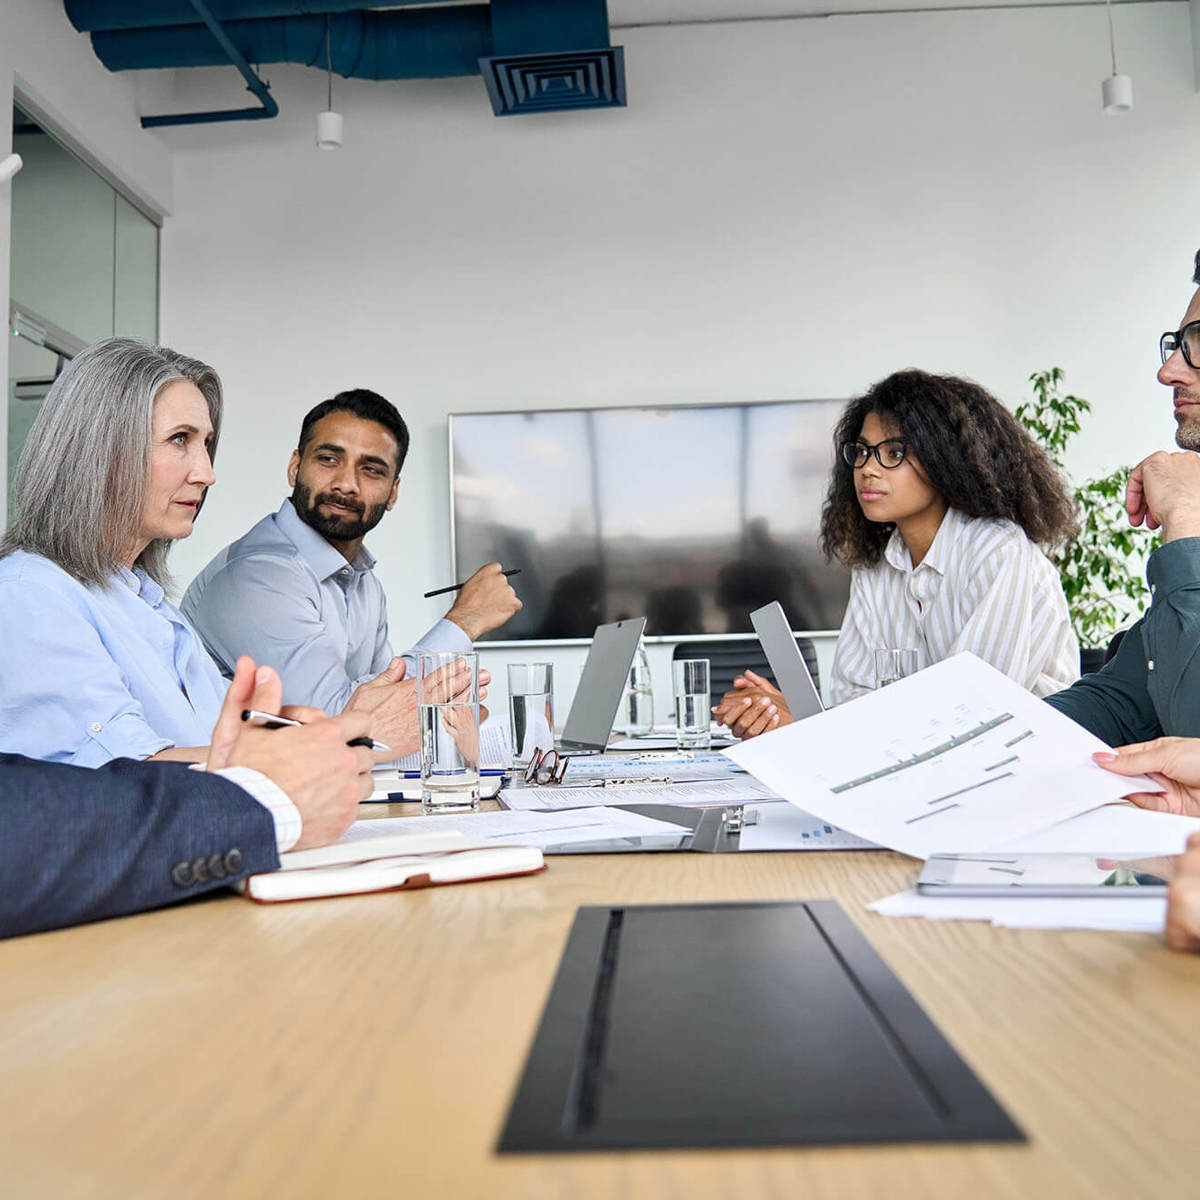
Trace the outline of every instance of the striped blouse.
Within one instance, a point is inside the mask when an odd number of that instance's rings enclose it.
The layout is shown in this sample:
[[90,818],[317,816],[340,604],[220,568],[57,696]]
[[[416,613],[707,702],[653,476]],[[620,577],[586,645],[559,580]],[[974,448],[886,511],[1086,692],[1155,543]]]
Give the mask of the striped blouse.
[[1050,561],[1018,526],[1006,520],[968,517],[950,508],[922,562],[915,569],[899,531],[894,532],[878,565],[853,571],[849,602],[837,643],[830,688],[833,704],[851,699],[874,687],[873,651],[878,648],[916,648],[920,669],[962,651],[971,651],[1037,695],[1043,697],[1069,686],[1079,675],[1079,652],[1058,575]]

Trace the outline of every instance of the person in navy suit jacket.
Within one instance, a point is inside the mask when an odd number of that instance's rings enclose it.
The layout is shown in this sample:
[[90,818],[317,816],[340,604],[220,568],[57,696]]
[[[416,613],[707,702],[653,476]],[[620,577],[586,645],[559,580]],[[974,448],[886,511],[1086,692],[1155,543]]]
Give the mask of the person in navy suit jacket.
[[37,761],[13,755],[0,756],[0,938],[30,933],[161,907],[278,867],[280,851],[326,844],[340,836],[354,819],[357,803],[371,793],[372,751],[345,743],[368,734],[369,716],[351,713],[330,720],[317,710],[288,710],[289,715],[308,722],[303,727],[268,730],[241,722],[242,709],[278,712],[282,686],[275,672],[241,659],[215,729],[206,771],[179,764],[119,759],[97,769]]

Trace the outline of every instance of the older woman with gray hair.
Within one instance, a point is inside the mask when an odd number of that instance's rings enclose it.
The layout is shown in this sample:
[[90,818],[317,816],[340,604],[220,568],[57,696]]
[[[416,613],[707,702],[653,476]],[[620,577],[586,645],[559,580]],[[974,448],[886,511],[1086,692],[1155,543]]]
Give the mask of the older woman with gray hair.
[[172,540],[189,536],[208,487],[214,482],[212,460],[220,424],[222,396],[219,378],[209,366],[169,349],[126,338],[111,338],[84,349],[54,382],[35,421],[16,471],[13,520],[0,545],[0,750],[90,767],[118,757],[201,760],[222,703],[226,684],[195,633],[164,596],[166,554]]

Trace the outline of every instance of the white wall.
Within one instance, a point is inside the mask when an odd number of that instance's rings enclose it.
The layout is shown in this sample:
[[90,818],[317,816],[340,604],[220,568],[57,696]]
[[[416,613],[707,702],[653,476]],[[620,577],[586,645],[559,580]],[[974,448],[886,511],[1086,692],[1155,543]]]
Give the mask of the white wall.
[[[1079,472],[1103,471],[1171,441],[1170,396],[1154,382],[1158,333],[1175,324],[1190,294],[1191,257],[1200,243],[1200,100],[1194,90],[1186,5],[1121,6],[1115,13],[1121,66],[1135,77],[1137,109],[1119,120],[1101,115],[1098,84],[1108,69],[1105,15],[1095,8],[953,12],[625,31],[630,105],[625,111],[495,120],[477,79],[381,85],[335,81],[335,104],[347,117],[347,147],[331,155],[312,147],[312,116],[324,99],[321,76],[295,67],[267,70],[284,115],[273,123],[174,132],[177,214],[164,230],[163,337],[219,367],[231,399],[216,488],[195,536],[175,552],[182,582],[284,495],[284,467],[303,410],[340,387],[372,386],[399,403],[414,431],[397,509],[373,536],[399,642],[416,635],[438,612],[418,594],[449,579],[446,413],[470,409],[847,395],[903,365],[970,374],[1015,404],[1031,372],[1057,364],[1098,409],[1072,460]],[[234,99],[232,82],[182,74],[181,106]]]
[[[4,0],[0,7],[0,114],[0,159],[11,150],[11,128],[8,119],[14,89],[48,125],[77,151],[101,166],[112,182],[157,217],[171,211],[173,186],[169,151],[159,139],[141,129],[134,80],[109,73],[95,58],[88,40],[71,27],[58,0]],[[10,272],[10,187],[0,184],[0,311],[7,322]],[[0,378],[8,380],[8,337],[0,338]],[[7,420],[0,420],[0,470],[4,470]],[[4,526],[6,489],[0,480],[0,527]]]

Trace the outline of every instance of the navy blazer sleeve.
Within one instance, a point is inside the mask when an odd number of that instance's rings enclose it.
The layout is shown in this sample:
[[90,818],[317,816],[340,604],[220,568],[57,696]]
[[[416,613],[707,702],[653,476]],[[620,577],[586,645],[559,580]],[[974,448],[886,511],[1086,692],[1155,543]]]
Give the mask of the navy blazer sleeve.
[[185,765],[117,759],[98,770],[44,762],[0,754],[0,938],[121,915],[169,904],[278,866],[274,819],[248,792],[218,775],[189,770]]

